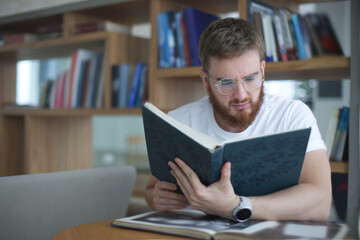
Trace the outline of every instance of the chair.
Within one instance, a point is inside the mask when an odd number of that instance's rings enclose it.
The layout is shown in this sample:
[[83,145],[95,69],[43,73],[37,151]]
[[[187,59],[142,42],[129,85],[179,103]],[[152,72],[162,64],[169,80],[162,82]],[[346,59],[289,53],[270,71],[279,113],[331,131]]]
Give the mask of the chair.
[[121,167],[101,168],[97,168],[82,170],[77,170],[27,175],[0,177],[0,239],[14,240],[19,239],[49,239],[57,233],[71,227],[92,222],[120,218],[125,216],[136,179],[136,171],[134,167],[130,166],[119,166]]

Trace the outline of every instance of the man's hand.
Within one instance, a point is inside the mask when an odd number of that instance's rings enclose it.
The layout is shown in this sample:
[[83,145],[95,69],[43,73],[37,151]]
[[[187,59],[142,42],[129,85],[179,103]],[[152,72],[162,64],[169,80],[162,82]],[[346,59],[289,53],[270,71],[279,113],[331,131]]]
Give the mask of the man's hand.
[[178,188],[175,184],[164,181],[160,181],[155,184],[155,185],[152,192],[152,207],[156,210],[168,210],[179,209],[187,207],[189,204],[184,195],[177,193],[173,192]]
[[180,159],[176,157],[175,162],[170,161],[169,164],[172,175],[176,178],[177,182],[184,194],[191,207],[194,209],[200,210],[207,213],[224,217],[230,219],[232,216],[232,211],[240,202],[240,198],[234,192],[234,190],[230,181],[231,171],[231,163],[229,162],[225,163],[222,168],[220,180],[212,184],[207,187],[201,183],[196,173]]

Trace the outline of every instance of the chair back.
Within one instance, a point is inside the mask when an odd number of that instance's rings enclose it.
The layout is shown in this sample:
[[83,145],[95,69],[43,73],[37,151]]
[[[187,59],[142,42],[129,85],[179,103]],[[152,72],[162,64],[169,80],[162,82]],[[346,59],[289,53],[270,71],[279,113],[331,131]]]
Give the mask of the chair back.
[[44,239],[48,240],[57,233],[71,227],[92,222],[120,218],[125,216],[132,193],[136,177],[136,171],[134,167],[130,166],[121,166],[117,167],[88,169],[26,175],[4,177],[0,177],[0,239],[14,240],[21,239],[34,239],[39,240]]

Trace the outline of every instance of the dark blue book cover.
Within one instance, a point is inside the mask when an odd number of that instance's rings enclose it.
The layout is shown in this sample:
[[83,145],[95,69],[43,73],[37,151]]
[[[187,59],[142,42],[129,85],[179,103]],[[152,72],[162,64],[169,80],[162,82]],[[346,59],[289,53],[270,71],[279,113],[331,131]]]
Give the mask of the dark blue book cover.
[[130,108],[134,108],[136,103],[137,90],[139,87],[141,75],[141,72],[144,64],[140,62],[138,63],[137,63],[133,78],[132,83],[130,94],[129,93],[128,106]]
[[143,107],[143,120],[148,154],[151,172],[153,176],[162,181],[168,181],[176,184],[176,180],[171,174],[168,162],[178,157],[185,161],[198,175],[199,179],[203,184],[208,185],[218,180],[220,176],[220,171],[223,164],[228,161],[232,162],[231,182],[237,195],[254,196],[268,194],[274,192],[296,185],[299,179],[310,133],[311,129],[309,128],[242,139],[218,145],[211,141],[209,137],[198,132],[178,122],[159,110],[151,104],[147,103]]
[[214,21],[220,18],[217,16],[190,7],[183,10],[183,15],[185,22],[186,34],[188,38],[189,50],[191,62],[191,66],[197,66],[201,64],[198,54],[198,45],[202,32]]

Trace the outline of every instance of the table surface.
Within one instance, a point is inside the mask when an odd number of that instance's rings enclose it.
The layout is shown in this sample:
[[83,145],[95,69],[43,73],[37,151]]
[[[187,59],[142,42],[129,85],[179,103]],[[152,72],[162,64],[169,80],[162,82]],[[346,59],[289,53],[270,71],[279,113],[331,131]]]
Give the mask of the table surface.
[[65,230],[55,235],[51,240],[65,240],[69,239],[80,240],[96,240],[100,239],[105,240],[120,240],[118,239],[127,240],[131,240],[138,239],[136,240],[147,239],[166,239],[173,240],[171,239],[184,240],[188,240],[189,238],[168,235],[149,232],[114,227],[110,225],[113,220],[108,220],[92,223],[76,226]]

